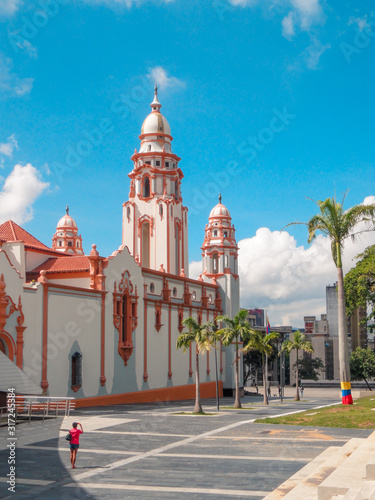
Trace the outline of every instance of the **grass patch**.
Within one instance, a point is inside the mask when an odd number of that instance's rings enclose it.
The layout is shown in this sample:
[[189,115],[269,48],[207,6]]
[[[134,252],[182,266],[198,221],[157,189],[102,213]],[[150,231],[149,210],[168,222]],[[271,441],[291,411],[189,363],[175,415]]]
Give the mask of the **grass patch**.
[[368,398],[362,398],[355,401],[354,405],[337,405],[319,409],[309,410],[296,414],[281,417],[260,419],[256,420],[255,423],[262,423],[304,426],[331,427],[347,428],[370,429],[374,429],[375,419],[375,415],[373,411],[375,407],[375,400]]

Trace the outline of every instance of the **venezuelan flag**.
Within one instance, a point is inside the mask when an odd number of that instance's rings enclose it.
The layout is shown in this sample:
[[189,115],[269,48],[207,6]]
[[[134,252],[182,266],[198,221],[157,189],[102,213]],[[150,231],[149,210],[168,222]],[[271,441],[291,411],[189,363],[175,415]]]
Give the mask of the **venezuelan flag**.
[[266,318],[266,333],[269,334],[270,332],[270,323],[267,315]]

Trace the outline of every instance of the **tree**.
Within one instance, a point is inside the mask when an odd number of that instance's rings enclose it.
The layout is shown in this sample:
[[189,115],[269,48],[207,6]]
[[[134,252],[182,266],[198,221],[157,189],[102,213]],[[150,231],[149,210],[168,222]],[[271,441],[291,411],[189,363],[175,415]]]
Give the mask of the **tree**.
[[353,314],[357,308],[362,306],[366,310],[368,306],[371,309],[369,314],[364,320],[366,323],[375,318],[375,245],[371,245],[362,253],[356,257],[360,259],[357,263],[346,275],[344,279],[346,306],[347,315],[349,316]]
[[264,404],[268,406],[267,386],[265,364],[266,366],[266,358],[272,354],[273,350],[272,342],[279,337],[279,333],[273,332],[267,333],[263,331],[253,330],[250,336],[246,345],[243,349],[244,353],[251,351],[256,351],[262,354],[262,371],[263,377],[264,399]]
[[196,351],[196,398],[193,412],[194,414],[203,413],[200,398],[199,367],[199,353],[203,354],[208,351],[213,347],[213,336],[212,329],[214,324],[210,322],[207,322],[201,325],[192,317],[188,317],[183,320],[182,323],[189,331],[184,333],[181,333],[177,340],[176,345],[177,349],[182,348],[184,353],[188,350],[193,342],[195,343]]
[[[352,404],[350,377],[348,341],[346,326],[345,298],[344,289],[342,259],[343,249],[345,240],[350,237],[354,240],[360,234],[374,229],[375,205],[357,205],[345,211],[343,207],[347,192],[343,199],[342,203],[336,201],[336,197],[328,198],[324,201],[316,201],[312,200],[318,207],[321,212],[312,217],[307,223],[297,222],[289,224],[287,226],[303,224],[307,226],[309,235],[308,240],[309,244],[314,239],[319,231],[331,240],[331,247],[332,255],[338,274],[338,325],[339,347],[339,357],[340,377],[342,393],[342,400],[343,404]],[[359,226],[358,228],[358,223],[366,223]]]
[[[253,350],[248,351],[250,352],[244,353],[243,357],[244,367],[244,386],[248,380],[252,377],[257,381],[258,370],[262,368],[262,356],[260,352]],[[272,354],[267,357],[269,362],[273,361],[277,357],[278,353],[276,345],[272,345]]]
[[296,391],[295,402],[300,400],[298,388],[299,384],[299,359],[298,355],[301,350],[309,353],[314,351],[310,341],[306,341],[305,335],[298,330],[295,332],[293,332],[293,340],[285,340],[282,346],[282,350],[287,352],[289,354],[294,350],[296,350]]
[[220,337],[222,343],[226,346],[230,345],[235,341],[236,348],[235,355],[235,380],[236,390],[234,408],[241,408],[241,404],[239,394],[239,355],[238,344],[240,340],[245,341],[251,335],[252,331],[247,320],[247,310],[240,310],[236,316],[232,319],[225,315],[218,316],[215,320],[215,323],[224,322],[227,326],[217,331],[216,335]]
[[364,380],[370,390],[372,390],[369,384],[368,380],[375,377],[375,353],[369,348],[365,349],[357,347],[350,357],[350,369],[351,375],[353,380]]
[[[319,372],[324,372],[325,370],[324,364],[321,358],[313,358],[315,359],[309,357],[305,358],[301,358],[298,363],[299,377],[300,380],[305,379],[311,380],[315,380],[315,381],[319,380]],[[296,370],[297,362],[293,364],[293,369]]]

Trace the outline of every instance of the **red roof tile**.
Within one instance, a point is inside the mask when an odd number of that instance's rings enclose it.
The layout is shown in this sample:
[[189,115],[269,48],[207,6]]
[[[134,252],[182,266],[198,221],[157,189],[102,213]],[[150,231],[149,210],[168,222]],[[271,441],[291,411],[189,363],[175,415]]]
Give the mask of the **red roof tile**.
[[0,239],[4,241],[20,241],[24,242],[26,248],[35,249],[56,253],[48,247],[42,243],[29,233],[11,220],[10,220],[0,225]]
[[88,256],[62,256],[60,257],[53,257],[48,259],[44,262],[28,273],[28,275],[39,275],[40,271],[45,270],[47,274],[52,273],[77,272],[85,271],[89,271],[90,267],[90,262]]

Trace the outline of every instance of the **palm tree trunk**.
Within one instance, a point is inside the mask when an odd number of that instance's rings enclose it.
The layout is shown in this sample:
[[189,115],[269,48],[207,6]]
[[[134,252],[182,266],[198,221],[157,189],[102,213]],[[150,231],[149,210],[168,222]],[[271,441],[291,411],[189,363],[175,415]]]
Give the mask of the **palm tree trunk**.
[[[345,303],[345,295],[343,275],[343,270],[341,265],[337,268],[338,272],[338,325],[339,347],[339,366],[340,378],[342,393],[342,400],[343,404],[353,404],[351,392],[351,385],[349,361],[349,354],[347,330],[347,325]],[[337,263],[341,264],[341,259]]]
[[200,400],[200,394],[199,375],[199,354],[197,348],[196,351],[196,397],[194,409],[193,413],[201,413],[203,412]]
[[297,359],[296,364],[296,395],[294,399],[296,401],[300,401],[298,386],[299,384],[299,374],[298,357],[298,349],[296,349],[296,355]]
[[235,383],[236,389],[234,408],[241,408],[241,404],[239,394],[239,372],[238,353],[238,337],[236,337],[236,350],[235,379]]
[[366,383],[369,390],[372,391],[372,389],[369,384],[369,383],[366,378],[363,378],[365,382]]
[[264,405],[268,405],[269,404],[268,400],[266,382],[266,373],[265,366],[264,355],[262,352],[262,369],[263,379],[264,397]]

